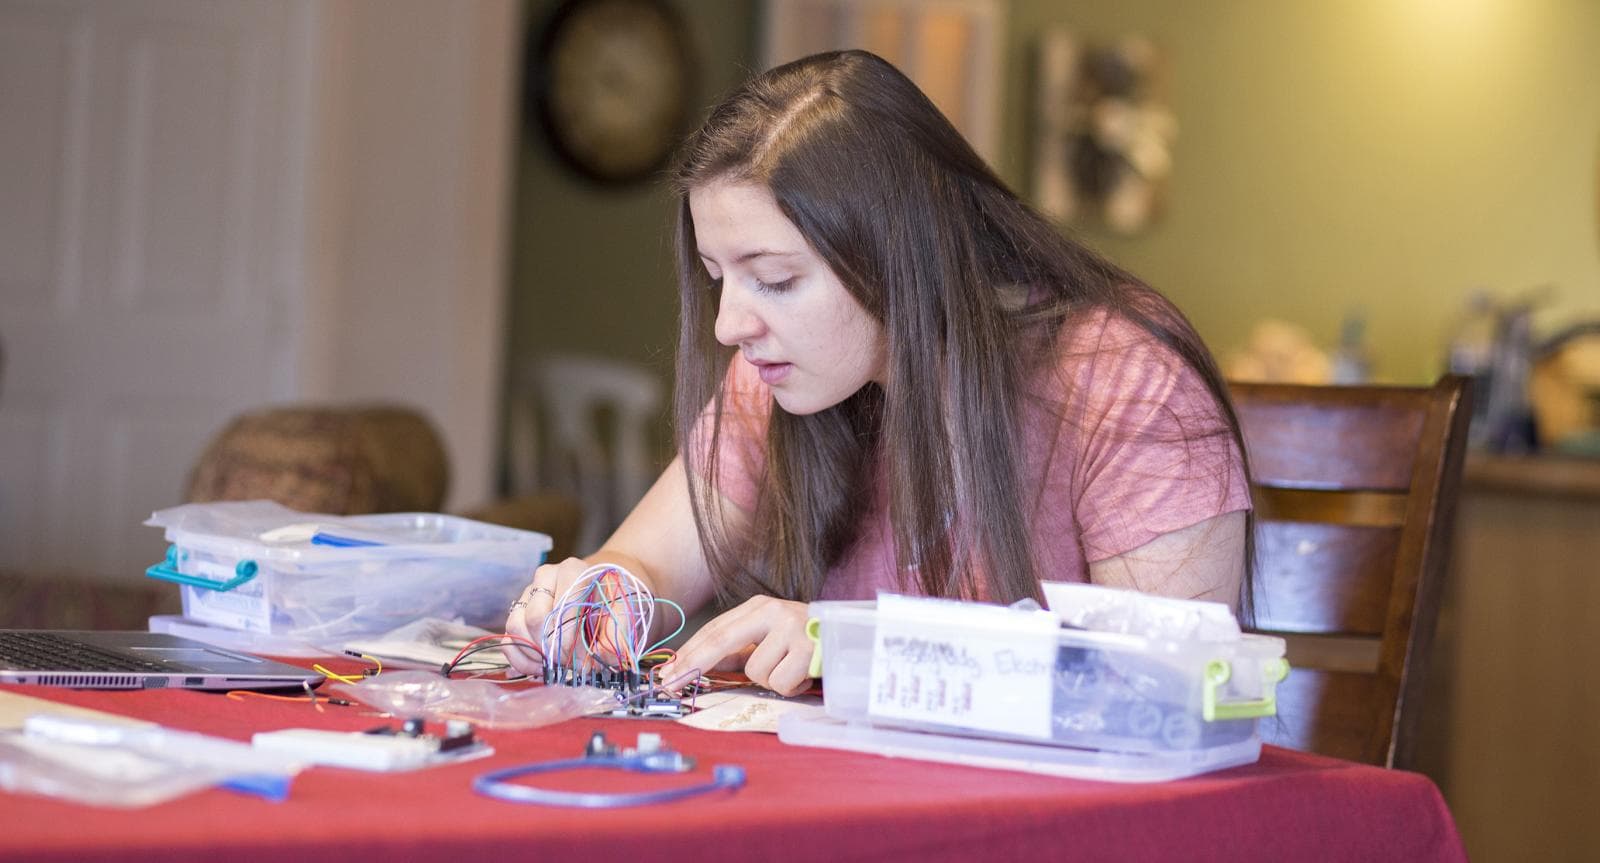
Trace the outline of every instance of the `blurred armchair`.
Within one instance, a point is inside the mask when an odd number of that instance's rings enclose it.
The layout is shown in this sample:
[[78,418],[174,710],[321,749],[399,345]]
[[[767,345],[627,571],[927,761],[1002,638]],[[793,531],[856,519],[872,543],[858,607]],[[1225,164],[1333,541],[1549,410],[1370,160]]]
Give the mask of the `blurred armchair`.
[[[436,512],[442,507],[449,481],[449,468],[442,440],[432,424],[420,412],[403,405],[287,405],[246,412],[229,421],[201,452],[189,476],[184,497],[187,502],[270,499],[294,509],[338,515],[407,511]],[[0,573],[0,626],[47,628],[144,629],[149,616],[179,611],[178,590],[171,584],[145,579],[110,582],[61,579],[50,573]],[[551,561],[574,553],[582,515],[576,499],[563,493],[531,493],[487,503],[459,514],[468,518],[548,534],[552,540]]]
[[[402,404],[352,406],[286,405],[246,413],[233,419],[207,446],[190,475],[185,496],[187,502],[270,499],[297,510],[343,515],[385,512],[440,512],[448,489],[449,467],[442,440],[432,423],[418,411]],[[576,499],[561,493],[532,492],[490,502],[460,513],[467,518],[544,533],[552,537],[552,561],[573,554],[582,514]]]
[[436,430],[423,416],[409,408],[389,405],[348,407],[294,405],[257,410],[233,418],[211,441],[191,469],[184,500],[191,502],[270,499],[296,510],[342,515],[377,512],[436,511],[442,506],[448,486],[448,464]]

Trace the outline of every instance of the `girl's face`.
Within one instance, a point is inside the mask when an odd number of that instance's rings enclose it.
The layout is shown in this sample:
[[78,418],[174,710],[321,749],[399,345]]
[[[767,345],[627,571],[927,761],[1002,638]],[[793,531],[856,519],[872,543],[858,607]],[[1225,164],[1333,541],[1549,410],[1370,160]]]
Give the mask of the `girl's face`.
[[711,278],[721,280],[721,297],[714,333],[720,343],[739,348],[744,360],[755,366],[761,379],[770,386],[779,405],[792,414],[807,415],[838,405],[870,381],[885,383],[886,337],[882,327],[855,299],[797,229],[782,213],[768,189],[762,185],[717,181],[690,191],[689,204],[700,257]]

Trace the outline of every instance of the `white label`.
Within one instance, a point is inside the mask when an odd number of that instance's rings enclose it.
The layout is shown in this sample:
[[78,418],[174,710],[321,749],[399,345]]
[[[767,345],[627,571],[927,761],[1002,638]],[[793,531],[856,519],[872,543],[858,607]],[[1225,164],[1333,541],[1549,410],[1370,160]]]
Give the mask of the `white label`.
[[983,604],[879,594],[868,705],[869,716],[932,723],[1048,739],[1051,735],[1052,680],[1058,644],[1059,623],[1049,611],[1028,611]]
[[[242,630],[257,632],[271,632],[271,606],[264,593],[265,572],[260,572],[256,577],[231,590],[225,591],[185,585],[185,615],[196,620]],[[184,571],[218,584],[225,583],[236,575],[234,564],[225,564],[201,558],[191,557],[185,561]]]

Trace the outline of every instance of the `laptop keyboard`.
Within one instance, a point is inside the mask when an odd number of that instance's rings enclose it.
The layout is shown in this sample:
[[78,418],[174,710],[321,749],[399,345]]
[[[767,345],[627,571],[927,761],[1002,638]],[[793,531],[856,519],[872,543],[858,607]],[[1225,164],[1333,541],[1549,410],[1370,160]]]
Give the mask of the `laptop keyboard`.
[[164,672],[172,669],[157,662],[147,661],[110,651],[50,632],[0,632],[0,667],[16,670],[50,671],[121,672]]

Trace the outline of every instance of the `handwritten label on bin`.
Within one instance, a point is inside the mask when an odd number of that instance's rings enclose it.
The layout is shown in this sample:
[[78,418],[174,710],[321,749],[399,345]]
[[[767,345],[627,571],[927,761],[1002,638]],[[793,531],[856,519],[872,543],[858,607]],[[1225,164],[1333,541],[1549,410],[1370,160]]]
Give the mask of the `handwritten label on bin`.
[[880,593],[877,600],[875,633],[867,713],[872,717],[934,723],[969,729],[1045,738],[1051,737],[1052,683],[1060,622],[1050,612]]

